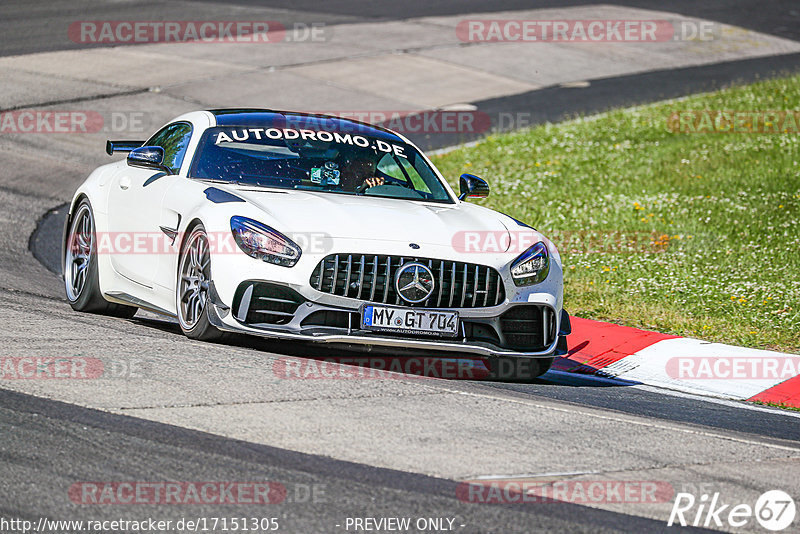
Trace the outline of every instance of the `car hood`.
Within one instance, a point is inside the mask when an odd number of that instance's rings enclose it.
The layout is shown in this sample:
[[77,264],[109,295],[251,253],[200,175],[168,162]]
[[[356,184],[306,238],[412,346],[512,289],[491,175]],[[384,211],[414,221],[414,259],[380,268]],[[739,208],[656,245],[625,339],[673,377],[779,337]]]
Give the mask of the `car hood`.
[[300,191],[255,190],[244,188],[231,188],[231,192],[263,211],[271,220],[260,221],[284,233],[322,233],[333,238],[388,241],[449,246],[460,238],[459,232],[473,232],[490,233],[500,241],[507,242],[508,230],[502,219],[507,217],[489,209],[465,203],[449,204],[440,204],[374,197]]

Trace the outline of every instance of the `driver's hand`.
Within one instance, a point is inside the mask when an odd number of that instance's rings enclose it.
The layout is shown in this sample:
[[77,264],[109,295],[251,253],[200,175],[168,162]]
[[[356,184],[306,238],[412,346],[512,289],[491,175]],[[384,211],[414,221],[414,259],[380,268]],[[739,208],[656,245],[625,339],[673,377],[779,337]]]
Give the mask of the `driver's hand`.
[[370,177],[366,179],[365,178],[364,185],[368,188],[374,187],[376,186],[383,185],[385,182],[384,178],[380,177]]

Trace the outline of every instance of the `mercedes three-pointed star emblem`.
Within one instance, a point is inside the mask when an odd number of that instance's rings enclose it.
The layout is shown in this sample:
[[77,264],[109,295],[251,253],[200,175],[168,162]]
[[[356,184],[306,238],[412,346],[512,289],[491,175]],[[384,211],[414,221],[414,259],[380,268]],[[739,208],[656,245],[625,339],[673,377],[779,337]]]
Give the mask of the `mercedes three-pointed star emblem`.
[[403,265],[397,272],[395,279],[395,288],[402,299],[410,303],[418,303],[427,300],[433,292],[434,288],[434,278],[433,274],[429,268],[423,264],[414,262]]

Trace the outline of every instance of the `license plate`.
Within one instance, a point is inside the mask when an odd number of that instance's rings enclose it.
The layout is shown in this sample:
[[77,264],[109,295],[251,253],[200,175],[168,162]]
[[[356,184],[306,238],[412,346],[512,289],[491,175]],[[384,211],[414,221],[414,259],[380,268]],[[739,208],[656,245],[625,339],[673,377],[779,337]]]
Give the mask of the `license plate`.
[[362,328],[372,330],[401,333],[424,334],[453,337],[458,334],[458,312],[452,311],[405,308],[398,308],[382,306],[364,305],[362,312]]

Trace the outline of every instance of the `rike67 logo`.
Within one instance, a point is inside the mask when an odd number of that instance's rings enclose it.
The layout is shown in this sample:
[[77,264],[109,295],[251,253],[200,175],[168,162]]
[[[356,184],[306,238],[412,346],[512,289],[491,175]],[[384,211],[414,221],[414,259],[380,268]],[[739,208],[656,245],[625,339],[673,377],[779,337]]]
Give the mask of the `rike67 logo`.
[[762,494],[753,505],[746,503],[733,504],[724,502],[718,491],[710,496],[704,493],[699,499],[690,493],[681,492],[677,494],[668,521],[668,526],[721,527],[745,528],[750,531],[755,526],[754,521],[765,529],[772,531],[783,531],[793,524],[796,513],[796,505],[791,496],[782,490],[771,490]]

